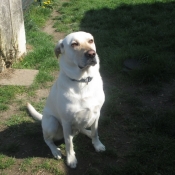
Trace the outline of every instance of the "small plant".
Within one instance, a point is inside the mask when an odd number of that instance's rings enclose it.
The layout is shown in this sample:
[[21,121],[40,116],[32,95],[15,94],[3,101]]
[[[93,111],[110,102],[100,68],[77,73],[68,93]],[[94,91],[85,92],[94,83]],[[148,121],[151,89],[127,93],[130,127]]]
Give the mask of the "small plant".
[[51,8],[52,9],[53,8],[51,0],[46,0],[48,1],[44,1],[43,4],[43,8]]
[[41,6],[44,8],[51,8],[52,10],[53,6],[52,1],[51,0],[43,1],[42,3],[42,0],[35,0],[36,3],[37,1],[40,5]]
[[10,158],[7,157],[2,154],[0,154],[0,169],[4,169],[8,168],[15,163],[15,160],[14,159],[10,157]]

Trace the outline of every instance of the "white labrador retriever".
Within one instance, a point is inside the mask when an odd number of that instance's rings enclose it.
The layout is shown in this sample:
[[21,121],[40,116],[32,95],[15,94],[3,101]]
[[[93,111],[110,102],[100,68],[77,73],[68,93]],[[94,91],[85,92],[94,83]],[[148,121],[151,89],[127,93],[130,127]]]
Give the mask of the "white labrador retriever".
[[[42,126],[44,139],[46,143],[50,148],[52,153],[55,158],[60,159],[61,155],[60,149],[55,146],[54,141],[64,138],[66,146],[67,161],[67,165],[71,167],[71,168],[75,168],[77,163],[73,146],[73,137],[75,133],[80,132],[86,135],[92,139],[92,143],[96,151],[105,151],[105,146],[100,142],[98,134],[98,122],[100,115],[100,111],[105,99],[103,88],[103,84],[102,79],[99,72],[99,59],[97,54],[95,45],[93,37],[91,34],[84,32],[76,32],[70,34],[63,39],[59,41],[55,48],[55,53],[57,57],[61,53],[60,62],[60,73],[58,78],[51,90],[49,95],[42,115],[35,110],[32,105],[28,103],[27,107],[29,111],[34,118],[38,120],[42,120]],[[89,130],[87,130],[88,127],[92,128]]]

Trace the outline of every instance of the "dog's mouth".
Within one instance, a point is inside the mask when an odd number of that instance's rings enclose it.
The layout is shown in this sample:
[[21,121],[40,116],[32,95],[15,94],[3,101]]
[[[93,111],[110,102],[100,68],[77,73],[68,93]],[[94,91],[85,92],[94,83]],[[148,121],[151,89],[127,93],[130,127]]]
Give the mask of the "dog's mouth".
[[88,68],[92,65],[85,65],[87,66],[82,67],[84,66],[77,66],[82,70],[88,69]]
[[80,65],[77,66],[81,69],[89,68],[91,66],[95,66],[97,63],[96,59],[95,61],[87,62],[84,66]]
[[91,67],[89,66],[94,66],[98,63],[91,63],[93,64],[88,64],[84,66],[82,66],[78,65],[78,66],[81,70],[87,68]]
[[79,68],[82,69],[85,67],[78,65]]

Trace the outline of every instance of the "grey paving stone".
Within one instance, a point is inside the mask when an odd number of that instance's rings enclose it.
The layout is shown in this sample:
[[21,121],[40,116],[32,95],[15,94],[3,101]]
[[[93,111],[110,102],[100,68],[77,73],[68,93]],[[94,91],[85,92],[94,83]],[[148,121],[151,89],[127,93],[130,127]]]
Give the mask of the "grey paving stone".
[[[10,70],[6,76],[5,76],[1,75],[0,78],[0,85],[10,85],[25,86],[29,86],[33,83],[34,79],[38,73],[40,71],[36,70],[22,69],[13,69],[11,72]],[[3,74],[5,75],[5,73]]]

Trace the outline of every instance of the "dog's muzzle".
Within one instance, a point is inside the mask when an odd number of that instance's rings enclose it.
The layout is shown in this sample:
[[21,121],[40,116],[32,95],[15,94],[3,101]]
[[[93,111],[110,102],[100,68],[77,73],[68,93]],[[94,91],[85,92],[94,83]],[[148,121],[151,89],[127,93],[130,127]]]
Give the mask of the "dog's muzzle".
[[90,65],[95,66],[93,65],[97,64],[96,56],[96,52],[93,50],[87,50],[89,51],[85,52],[85,56],[87,60],[87,64]]

